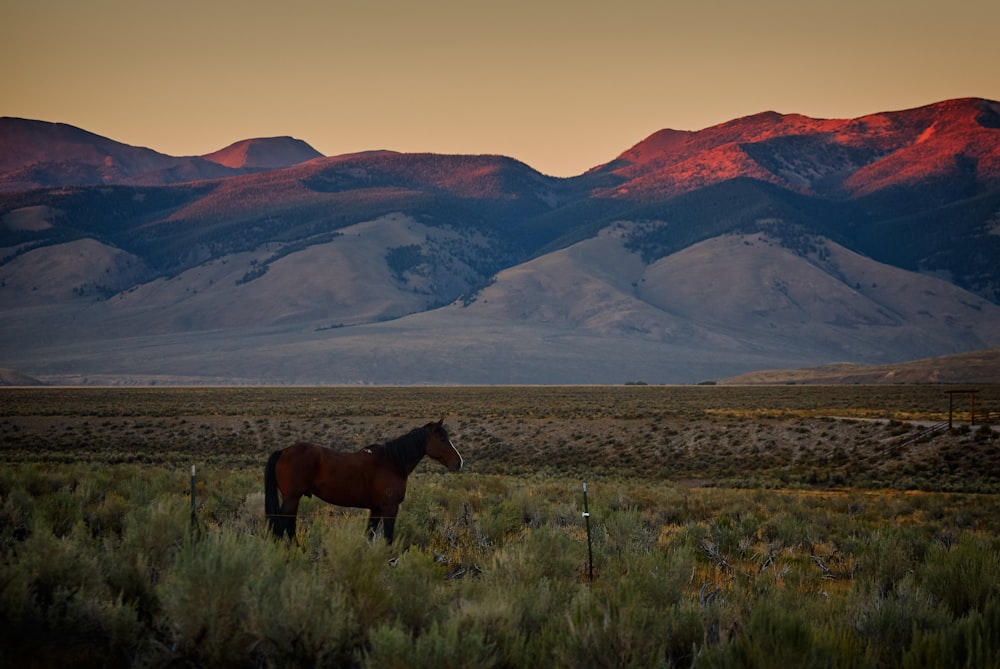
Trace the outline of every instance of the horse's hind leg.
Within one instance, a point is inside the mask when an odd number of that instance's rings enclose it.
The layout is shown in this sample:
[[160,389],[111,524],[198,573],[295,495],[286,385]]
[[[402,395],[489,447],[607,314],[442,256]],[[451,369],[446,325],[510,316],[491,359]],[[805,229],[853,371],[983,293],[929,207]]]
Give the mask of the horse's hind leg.
[[301,496],[295,496],[283,501],[279,514],[280,525],[281,529],[278,535],[286,534],[289,541],[295,540],[296,530],[297,512]]

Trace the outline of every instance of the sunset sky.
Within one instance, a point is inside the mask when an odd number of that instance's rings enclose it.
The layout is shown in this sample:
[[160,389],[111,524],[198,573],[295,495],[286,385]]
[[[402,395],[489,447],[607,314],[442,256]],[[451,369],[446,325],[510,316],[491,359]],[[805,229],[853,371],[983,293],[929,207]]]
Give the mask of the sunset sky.
[[508,155],[550,175],[571,176],[607,161],[660,128],[695,129],[766,110],[834,119],[913,107],[954,97],[1000,98],[1000,3],[996,0],[700,0],[696,1],[481,0],[170,0],[4,0],[0,6],[0,115],[69,123],[116,140],[173,155],[202,155],[245,138],[290,135],[304,140],[327,156],[370,149]]

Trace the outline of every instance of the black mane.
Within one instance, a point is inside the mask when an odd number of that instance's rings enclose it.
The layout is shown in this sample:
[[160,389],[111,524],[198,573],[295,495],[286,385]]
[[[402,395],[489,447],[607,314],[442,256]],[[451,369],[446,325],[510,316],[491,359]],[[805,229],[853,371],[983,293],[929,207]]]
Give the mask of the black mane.
[[413,470],[420,461],[426,454],[426,426],[413,429],[408,433],[388,442],[384,443],[382,447],[387,458],[396,466],[409,472]]

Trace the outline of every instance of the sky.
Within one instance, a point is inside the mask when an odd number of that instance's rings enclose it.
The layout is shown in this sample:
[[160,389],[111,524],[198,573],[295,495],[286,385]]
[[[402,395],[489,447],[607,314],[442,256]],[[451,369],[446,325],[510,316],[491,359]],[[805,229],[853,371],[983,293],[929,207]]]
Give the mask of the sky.
[[571,176],[608,161],[659,129],[695,130],[766,110],[837,119],[910,108],[961,96],[1000,100],[999,3],[995,0],[606,0],[463,0],[19,0],[0,3],[0,115],[72,124],[118,141],[176,156],[208,154],[241,139],[289,135],[304,140],[326,156],[377,149],[411,152],[507,155],[552,176]]

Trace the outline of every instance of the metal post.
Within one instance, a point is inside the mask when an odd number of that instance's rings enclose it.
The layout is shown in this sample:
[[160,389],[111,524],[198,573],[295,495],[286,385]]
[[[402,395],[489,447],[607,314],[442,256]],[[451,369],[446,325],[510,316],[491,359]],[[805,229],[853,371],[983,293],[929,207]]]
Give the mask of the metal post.
[[583,482],[583,495],[584,509],[583,516],[585,520],[588,546],[588,579],[591,584],[593,581],[593,562],[592,547],[590,525],[590,517],[587,499],[587,486],[586,482]]
[[196,469],[195,465],[191,465],[191,472],[191,527],[192,529],[196,528],[197,523],[196,512]]

